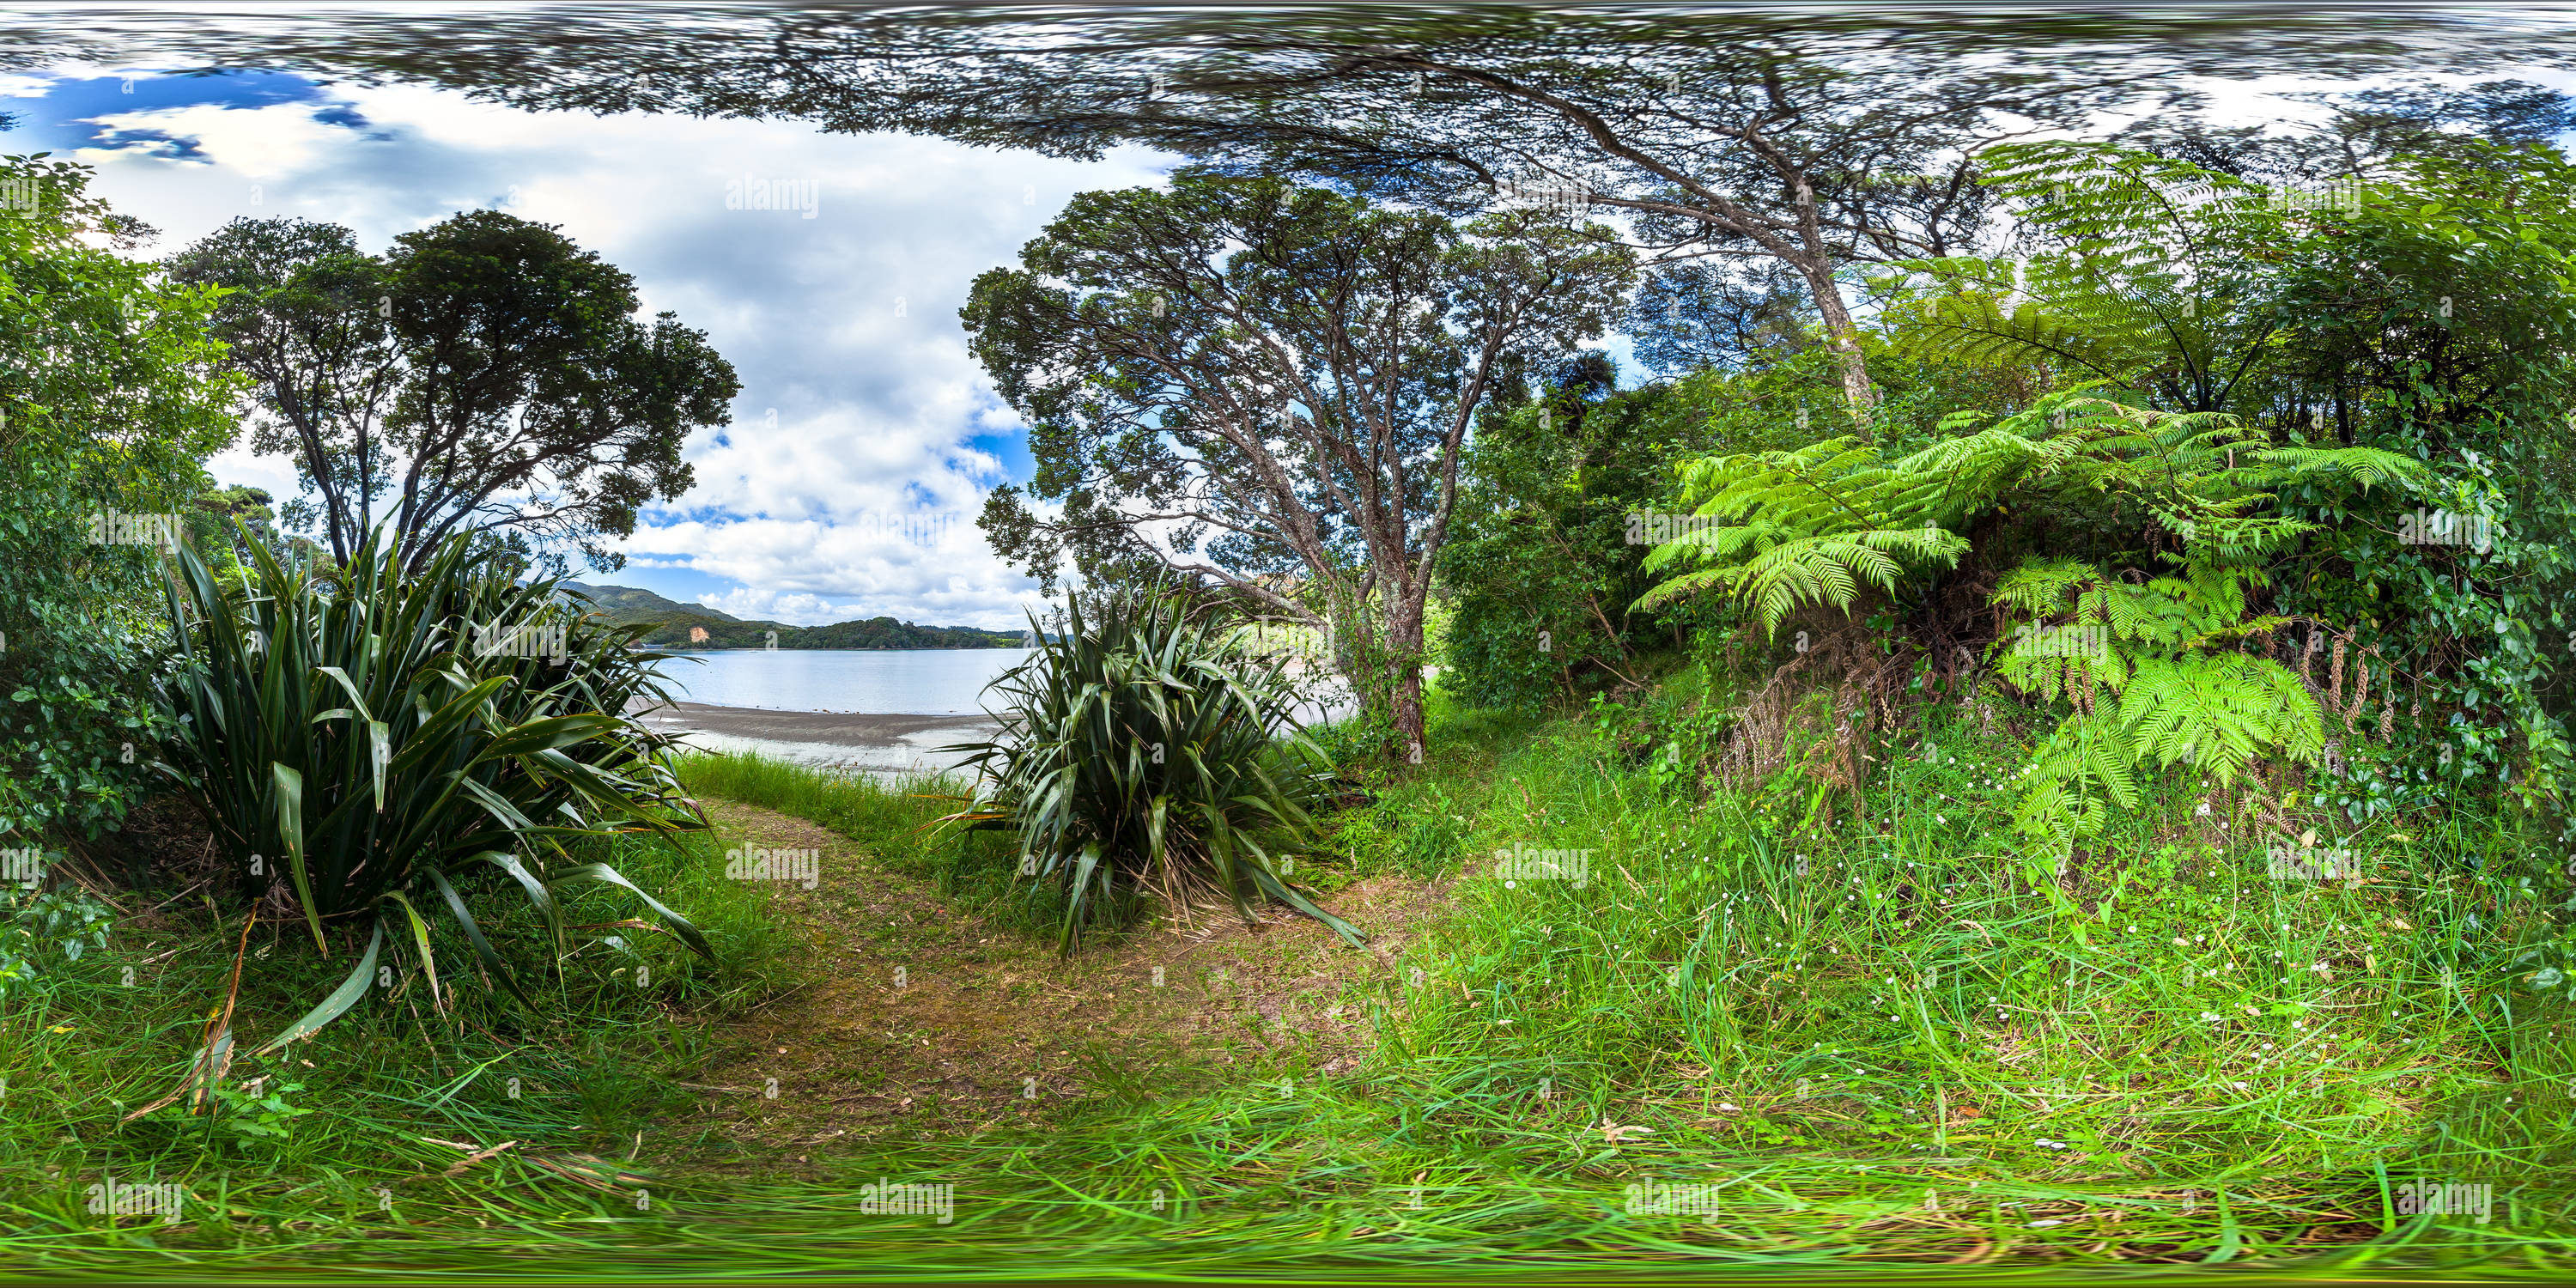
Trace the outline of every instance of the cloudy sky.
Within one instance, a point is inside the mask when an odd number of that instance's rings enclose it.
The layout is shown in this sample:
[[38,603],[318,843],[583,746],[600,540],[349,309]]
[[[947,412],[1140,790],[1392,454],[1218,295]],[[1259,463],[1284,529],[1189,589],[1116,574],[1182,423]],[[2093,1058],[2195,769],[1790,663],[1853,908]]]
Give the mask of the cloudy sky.
[[[650,510],[626,547],[628,568],[593,580],[634,585],[743,616],[809,624],[885,614],[928,624],[1018,627],[1035,587],[1000,564],[973,525],[985,490],[1029,473],[1019,424],[968,354],[956,313],[975,274],[1008,261],[1076,191],[1155,183],[1170,160],[1136,150],[1088,164],[895,136],[832,136],[798,124],[520,112],[421,87],[368,88],[265,74],[180,78],[91,69],[0,79],[0,109],[23,119],[0,153],[51,151],[95,167],[94,193],[162,230],[146,254],[168,254],[235,217],[296,216],[348,225],[370,251],[465,208],[492,207],[551,224],[635,277],[646,311],[674,310],[734,364],[743,383],[731,426],[688,442],[697,484],[678,506]],[[210,463],[217,479],[295,495],[289,462],[235,448]],[[728,182],[809,184],[811,211],[727,209]]]

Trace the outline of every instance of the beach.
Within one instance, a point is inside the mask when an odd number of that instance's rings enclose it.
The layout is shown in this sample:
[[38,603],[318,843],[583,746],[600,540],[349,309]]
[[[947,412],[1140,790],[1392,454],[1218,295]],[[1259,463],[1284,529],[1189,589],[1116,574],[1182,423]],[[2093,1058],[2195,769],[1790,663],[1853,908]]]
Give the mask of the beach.
[[774,710],[679,702],[637,711],[635,717],[658,730],[679,733],[686,746],[709,751],[750,752],[811,765],[843,768],[887,776],[923,774],[955,768],[961,756],[937,750],[944,746],[987,738],[1000,728],[985,715],[867,714]]

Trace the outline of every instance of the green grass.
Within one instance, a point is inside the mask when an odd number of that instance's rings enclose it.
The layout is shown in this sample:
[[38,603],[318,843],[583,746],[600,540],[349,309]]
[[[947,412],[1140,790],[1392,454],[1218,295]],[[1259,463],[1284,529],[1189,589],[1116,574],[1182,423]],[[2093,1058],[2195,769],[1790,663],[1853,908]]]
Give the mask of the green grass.
[[692,753],[674,758],[675,770],[691,793],[754,805],[813,821],[858,843],[872,860],[896,872],[932,883],[937,892],[960,908],[992,916],[998,924],[1033,932],[1046,929],[1061,906],[1048,893],[1013,879],[1016,851],[1010,837],[991,832],[970,834],[936,825],[939,818],[963,806],[972,786],[951,776],[928,775],[884,781],[867,774],[826,770],[742,753]]
[[938,777],[911,778],[887,784],[865,774],[832,772],[746,753],[692,752],[676,757],[673,764],[683,783],[694,793],[752,804],[805,818],[869,844],[874,857],[900,870],[923,876],[937,876],[947,856],[926,828],[936,818],[954,808],[947,800],[967,790],[963,785]]
[[[385,980],[334,1026],[269,1058],[252,1052],[346,974],[351,945],[343,935],[331,962],[315,958],[300,923],[262,921],[253,927],[234,1024],[243,1041],[231,1067],[231,1082],[266,1076],[265,1092],[293,1083],[283,1135],[244,1134],[256,1113],[189,1113],[186,1101],[123,1122],[181,1086],[208,1015],[225,1000],[245,916],[178,898],[151,918],[125,918],[105,950],[40,958],[41,976],[0,996],[0,1244],[11,1259],[168,1242],[292,1246],[367,1213],[473,1210],[491,1220],[518,1221],[561,1206],[551,1197],[470,1177],[462,1186],[436,1179],[461,1153],[421,1140],[520,1141],[519,1153],[623,1152],[647,1122],[691,1103],[670,1076],[695,1058],[703,1026],[674,1018],[723,1016],[766,995],[780,970],[775,927],[761,914],[759,890],[725,880],[707,839],[621,838],[590,847],[689,912],[718,948],[712,967],[651,930],[625,930],[626,949],[579,941],[558,975],[547,970],[542,924],[534,910],[487,896],[487,932],[528,981],[542,1011],[521,1011],[473,975],[471,955],[452,929],[433,928],[432,947],[450,1010],[435,1011],[420,962],[388,956]],[[182,1182],[208,1218],[182,1238],[138,1228],[119,1234],[85,1210],[84,1186],[111,1176],[124,1182]],[[566,921],[579,926],[635,918],[641,910],[603,886],[565,899]],[[656,1153],[688,1155],[701,1143],[657,1138]],[[138,913],[172,892],[129,894]]]
[[[1448,919],[1347,995],[1374,1018],[1381,1046],[1361,1070],[1327,1078],[1287,1047],[1209,1090],[1131,1088],[1052,1105],[1043,1125],[816,1155],[832,1181],[722,1172],[706,1142],[664,1141],[652,1121],[703,1039],[703,1018],[577,974],[566,1026],[487,1037],[377,1006],[317,1040],[293,1142],[273,1160],[207,1140],[204,1124],[115,1132],[116,1109],[170,1087],[230,953],[200,929],[166,980],[119,996],[113,968],[147,954],[122,936],[39,1004],[0,1003],[0,1068],[9,1071],[0,1262],[206,1276],[230,1266],[332,1268],[438,1264],[496,1278],[679,1279],[806,1272],[875,1278],[1290,1274],[1385,1281],[1506,1276],[1542,1262],[1604,1280],[1765,1269],[1822,1273],[1911,1260],[1922,1279],[2035,1277],[2205,1262],[2353,1277],[2472,1265],[2490,1277],[2566,1277],[2576,1256],[2569,1006],[2525,989],[2521,951],[2556,934],[2566,882],[2531,853],[2521,821],[2475,813],[2382,823],[2355,842],[2370,885],[2274,881],[2256,844],[2223,843],[2175,782],[2063,893],[2011,851],[2001,781],[2019,755],[2011,734],[1938,726],[1899,736],[1865,815],[1818,828],[1794,783],[1702,800],[1631,765],[1588,721],[1518,721],[1441,707],[1431,762],[1378,782],[1376,804],[1342,814],[1327,886],[1387,875],[1453,880]],[[941,807],[914,792],[739,758],[698,758],[683,768],[691,788],[813,818],[965,903],[1010,896],[1008,866],[922,832]],[[759,996],[760,903],[675,852],[666,870],[625,854],[743,956],[702,975],[665,950],[654,980],[718,1010]],[[507,1163],[448,1181],[416,1174],[457,1155],[403,1138],[536,1139],[613,1158],[645,1129],[651,1210]],[[166,1231],[79,1213],[76,1186],[32,1181],[48,1162],[78,1176],[184,1177],[242,1210]],[[954,1221],[857,1214],[854,1187],[881,1179],[954,1185]],[[2396,1214],[2392,1196],[2410,1180],[2492,1184],[2494,1220]],[[1490,878],[1496,849],[1591,850],[1587,882]],[[1626,1213],[1629,1185],[1711,1185],[1720,1217]],[[504,1067],[543,1075],[543,1096],[508,1102],[491,1082]],[[104,1046],[46,1033],[49,1023],[117,1034]]]

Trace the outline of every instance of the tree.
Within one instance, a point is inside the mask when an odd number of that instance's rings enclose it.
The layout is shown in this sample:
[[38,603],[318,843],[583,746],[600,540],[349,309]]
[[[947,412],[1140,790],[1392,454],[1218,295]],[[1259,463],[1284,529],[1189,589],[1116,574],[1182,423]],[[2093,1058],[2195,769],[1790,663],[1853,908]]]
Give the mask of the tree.
[[2056,141],[1991,148],[1981,180],[2003,196],[2016,222],[2008,257],[1899,260],[1881,284],[1892,290],[1887,313],[1903,351],[1932,360],[1990,365],[2043,362],[2071,380],[2113,381],[2149,392],[2166,410],[2233,411],[2278,352],[2285,319],[2266,294],[2277,282],[2277,266],[2306,220],[2269,207],[2263,190],[2226,174],[2108,144]]
[[229,363],[253,382],[252,447],[256,452],[292,454],[307,491],[319,501],[291,504],[287,518],[298,527],[318,523],[341,563],[377,521],[374,502],[389,486],[395,446],[386,440],[382,423],[404,371],[391,326],[392,283],[381,260],[360,252],[354,233],[344,227],[298,219],[235,219],[172,258],[171,269],[178,279],[223,287],[227,292],[217,309],[215,331],[230,346]]
[[1536,711],[1550,698],[1614,680],[1633,685],[1642,679],[1630,656],[1645,623],[1633,621],[1628,606],[1652,585],[1639,571],[1647,547],[1626,538],[1671,482],[1670,461],[1698,405],[1661,383],[1614,393],[1600,380],[1594,362],[1566,363],[1544,395],[1513,407],[1495,407],[1482,419],[1469,452],[1457,527],[1442,565],[1441,595],[1452,611],[1443,649],[1442,687],[1478,705]]
[[2282,312],[2287,321],[2270,397],[2280,433],[2382,448],[2432,463],[2441,477],[2417,513],[2444,516],[2432,532],[2415,516],[2346,512],[2325,498],[2300,496],[2336,539],[2284,584],[2283,610],[2370,623],[2359,642],[2402,668],[2411,690],[2408,717],[2441,729],[2386,773],[2354,774],[2335,788],[2357,814],[2434,802],[2450,791],[2507,778],[2526,803],[2553,796],[2563,809],[2576,769],[2576,567],[2576,430],[2566,414],[2576,383],[2576,165],[2552,148],[2473,144],[2456,157],[2400,158],[2366,203],[2322,218],[2283,263]]
[[140,697],[158,661],[147,640],[157,622],[163,547],[205,478],[197,462],[230,442],[235,382],[216,367],[220,349],[205,333],[211,293],[171,283],[122,252],[136,248],[145,230],[87,194],[88,169],[38,156],[0,160],[0,181],[15,200],[0,222],[0,849],[39,845],[48,835],[92,835],[117,826],[153,759],[151,715]]
[[1777,268],[1750,274],[1730,273],[1724,264],[1703,260],[1665,266],[1648,275],[1637,294],[1629,327],[1636,356],[1646,366],[1667,378],[1709,368],[1732,370],[1809,347],[1805,317],[1812,311],[1793,275]]
[[2550,143],[2576,126],[2576,99],[2527,81],[2497,80],[2459,87],[2420,83],[2388,86],[2346,94],[2303,93],[2286,96],[2328,108],[2330,115],[2315,127],[2276,131],[2260,126],[2217,126],[2195,115],[2144,117],[2113,140],[2248,181],[2296,184],[2385,175],[2405,157],[2468,160],[2479,142],[2513,147]]
[[[1726,525],[1685,534],[1648,555],[1647,568],[1691,567],[1648,594],[1641,606],[1714,591],[1759,614],[1766,635],[1801,606],[1829,606],[1848,615],[1867,591],[1928,606],[1927,583],[1979,546],[2010,551],[2011,566],[1990,583],[1990,607],[2021,626],[1991,647],[1998,675],[2047,702],[2068,704],[2060,726],[2036,751],[2015,817],[2026,838],[2061,857],[2100,833],[2112,812],[2138,803],[2135,767],[2169,770],[2180,763],[2224,786],[2266,752],[2313,762],[2325,749],[2325,710],[2297,672],[2245,650],[2258,637],[2276,650],[2292,619],[2260,610],[2257,593],[2271,585],[2270,560],[2318,529],[2280,499],[2303,488],[2342,494],[2420,485],[2429,472],[2408,456],[2362,447],[2276,447],[2223,413],[2155,411],[2070,389],[1977,430],[1978,412],[1952,418],[1945,438],[1902,458],[1840,437],[1791,451],[1732,454],[1688,463],[1681,472],[1689,497]],[[2370,683],[2358,679],[2346,720],[2358,719]],[[1880,668],[1879,684],[1891,684],[1905,668]],[[2340,648],[2333,683],[2343,684]]]
[[381,522],[395,526],[406,566],[419,566],[446,536],[462,532],[559,566],[561,546],[577,547],[594,569],[611,570],[624,563],[602,540],[631,533],[640,504],[679,497],[693,480],[679,448],[694,427],[725,424],[739,383],[730,364],[669,312],[639,323],[632,278],[545,225],[482,209],[400,237],[384,258],[361,254],[347,229],[295,220],[235,220],[173,261],[181,277],[232,288],[216,330],[235,347],[234,365],[256,383],[255,447],[294,452],[336,556],[343,559]]
[[[2451,15],[2097,13],[1966,17],[1953,12],[1535,11],[1497,8],[1267,10],[1258,17],[1193,10],[1058,13],[784,10],[764,15],[674,13],[652,24],[602,24],[539,11],[458,22],[406,15],[357,22],[264,24],[255,35],[196,28],[159,39],[196,57],[231,47],[267,66],[422,77],[533,108],[803,118],[837,132],[903,131],[1081,157],[1127,142],[1245,167],[1285,167],[1459,214],[1484,207],[1517,178],[1580,191],[1591,204],[1634,213],[1640,234],[1679,254],[1720,253],[1785,264],[1805,283],[1856,409],[1878,400],[1839,274],[1856,261],[1956,254],[1982,222],[1969,157],[1981,143],[2051,125],[2081,128],[2109,108],[2152,119],[2193,101],[2187,77],[2239,78],[2332,65],[2347,76],[2478,70],[2492,54]],[[2565,34],[2519,22],[2510,37],[2532,59],[2570,43]]]
[[[1632,260],[1607,230],[1518,212],[1459,227],[1433,213],[1376,209],[1363,200],[1268,178],[1225,177],[1184,169],[1168,188],[1082,194],[1022,252],[1022,266],[984,273],[962,314],[974,349],[1004,398],[1028,420],[1036,472],[1026,492],[997,488],[981,523],[1005,558],[1047,577],[1067,555],[1082,569],[1148,555],[1183,573],[1213,580],[1293,620],[1331,631],[1337,664],[1365,703],[1418,746],[1424,608],[1455,505],[1462,445],[1479,407],[1502,378],[1600,333],[1632,281]],[[1295,594],[1273,574],[1302,570],[1307,594]],[[1028,501],[1062,502],[1054,518],[1038,515]]]
[[[2576,518],[2576,439],[2565,416],[2576,334],[2576,223],[2567,219],[2576,168],[2552,149],[2469,141],[2434,157],[2397,157],[2347,200],[2286,207],[2229,174],[2104,144],[2050,143],[1995,150],[1987,174],[2021,217],[2022,260],[1931,259],[1900,265],[1915,275],[1884,310],[1902,350],[1930,363],[1973,368],[2032,363],[2056,380],[2117,383],[2161,414],[2223,415],[2277,452],[2363,451],[2422,466],[2405,496],[2296,479],[2261,502],[2308,529],[2248,568],[2268,578],[2272,613],[2308,624],[2302,644],[2332,648],[2336,676],[2349,653],[2406,688],[2404,712],[2383,706],[2379,731],[2441,729],[2378,753],[2346,740],[2353,761],[2320,795],[2361,815],[2425,804],[2458,786],[2508,775],[2527,801],[2561,791],[2572,762],[2562,656],[2576,640],[2576,563],[2559,537]],[[1801,547],[1745,525],[1723,539],[1764,556],[1725,571],[1795,600],[1807,585],[1850,585],[1893,569],[1848,532]],[[2014,503],[2012,528],[2055,541],[2106,528],[2101,515]],[[1963,603],[1924,611],[1933,662],[1950,653]],[[1996,580],[1974,563],[1933,581],[1944,595]],[[1876,460],[1825,455],[1796,467],[1868,472]],[[2129,545],[2162,550],[2171,537],[2131,532]],[[1979,537],[1972,561],[2009,546]],[[1940,460],[1937,470],[1959,487],[1957,462]]]
[[[1844,276],[1854,263],[1962,251],[1981,227],[1983,192],[1972,180],[1973,149],[2005,132],[1998,119],[2067,123],[2134,92],[2121,77],[2042,77],[2016,66],[1917,60],[1847,38],[1773,31],[1726,44],[1605,42],[1582,32],[1557,38],[1526,28],[1481,38],[1382,41],[1297,27],[1204,48],[1186,71],[1154,71],[1141,94],[1095,66],[1090,89],[1042,75],[1053,96],[977,117],[910,93],[889,108],[903,123],[981,142],[1060,148],[1070,139],[1133,138],[1250,171],[1316,174],[1374,195],[1459,214],[1511,201],[1555,202],[1630,215],[1640,239],[1666,258],[1718,254],[1780,265],[1796,277],[1838,360],[1848,406],[1866,422],[1878,403]],[[952,89],[975,71],[924,78]]]
[[187,542],[218,574],[237,575],[251,562],[247,542],[254,541],[275,550],[283,545],[275,526],[274,498],[267,490],[243,485],[215,487],[193,498],[192,512],[183,517]]

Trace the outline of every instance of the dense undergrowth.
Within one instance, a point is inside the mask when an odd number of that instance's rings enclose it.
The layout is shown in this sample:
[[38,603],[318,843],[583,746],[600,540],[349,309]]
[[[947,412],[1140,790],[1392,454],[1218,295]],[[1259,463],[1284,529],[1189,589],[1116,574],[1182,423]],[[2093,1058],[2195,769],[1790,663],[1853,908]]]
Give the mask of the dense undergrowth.
[[[2357,881],[2277,878],[2267,836],[2234,837],[2175,793],[2123,816],[2090,859],[2060,874],[2014,857],[2006,787],[2036,722],[1942,706],[1893,739],[1860,809],[1816,810],[1801,774],[1714,791],[1670,769],[1657,741],[1687,736],[1711,697],[1687,671],[1624,707],[1555,720],[1440,707],[1434,755],[1379,782],[1299,876],[1324,892],[1375,879],[1437,882],[1451,908],[1436,930],[1346,986],[1375,1022],[1377,1047],[1360,1068],[1328,1077],[1293,1051],[1194,1091],[1107,1083],[1024,1126],[814,1156],[828,1182],[728,1169],[721,1145],[661,1134],[711,1023],[794,984],[787,942],[713,852],[637,842],[617,861],[673,885],[720,946],[716,969],[654,944],[649,989],[583,958],[567,967],[559,1020],[515,1028],[483,989],[457,988],[458,1019],[434,1019],[416,984],[293,1050],[271,1075],[300,1084],[282,1137],[256,1135],[257,1108],[116,1120],[175,1085],[238,928],[120,919],[107,944],[4,1000],[8,1257],[60,1265],[344,1264],[350,1250],[520,1274],[542,1269],[628,1278],[831,1268],[973,1274],[1011,1263],[1213,1274],[1286,1264],[1391,1278],[1563,1257],[1605,1274],[1616,1257],[1820,1268],[1885,1258],[2009,1265],[2254,1261],[2366,1269],[2449,1262],[2545,1274],[2569,1257],[2576,1112],[2566,999],[2540,991],[2567,888],[2513,815],[2388,818],[2343,843]],[[689,789],[803,815],[856,840],[894,878],[932,883],[954,906],[1002,913],[1022,901],[1004,846],[937,837],[935,784],[894,788],[733,756],[686,762]],[[189,1223],[85,1215],[80,1187],[106,1173],[189,1185]],[[854,1196],[879,1180],[953,1186],[953,1218],[862,1214]],[[2404,1212],[2410,1185],[2488,1185],[2489,1217]],[[246,1030],[284,1024],[301,979],[243,1001]],[[519,1146],[448,1179],[461,1152],[422,1138]],[[154,989],[121,989],[120,971],[175,947]],[[1039,941],[1051,919],[1035,907],[1004,923]]]
[[[727,946],[719,969],[638,923],[576,950],[556,973],[542,916],[481,892],[488,933],[543,1009],[533,1014],[455,964],[473,960],[458,930],[433,930],[432,947],[446,969],[443,1011],[416,965],[389,966],[370,995],[327,1031],[269,1057],[240,1051],[215,1102],[193,1113],[197,1095],[150,1109],[184,1087],[192,1058],[227,999],[237,950],[267,969],[243,972],[231,1022],[245,1034],[276,1034],[344,975],[358,941],[337,933],[331,961],[295,951],[302,923],[221,916],[186,890],[142,892],[106,915],[106,942],[75,957],[41,934],[10,946],[31,955],[34,969],[0,994],[0,1246],[16,1264],[78,1249],[293,1245],[360,1232],[559,1217],[567,1196],[514,1183],[547,1167],[625,1154],[636,1131],[688,1101],[668,1077],[697,1054],[706,1018],[732,1012],[771,991],[779,965],[756,889],[727,881],[706,837],[602,841],[592,854],[686,898],[708,934]],[[89,1214],[87,1185],[109,1182],[187,1186],[191,1223],[175,1229]],[[638,909],[605,888],[570,894],[562,909],[571,923],[595,926],[631,919]],[[455,1182],[440,1174],[467,1155],[438,1141],[519,1142],[512,1152]]]

